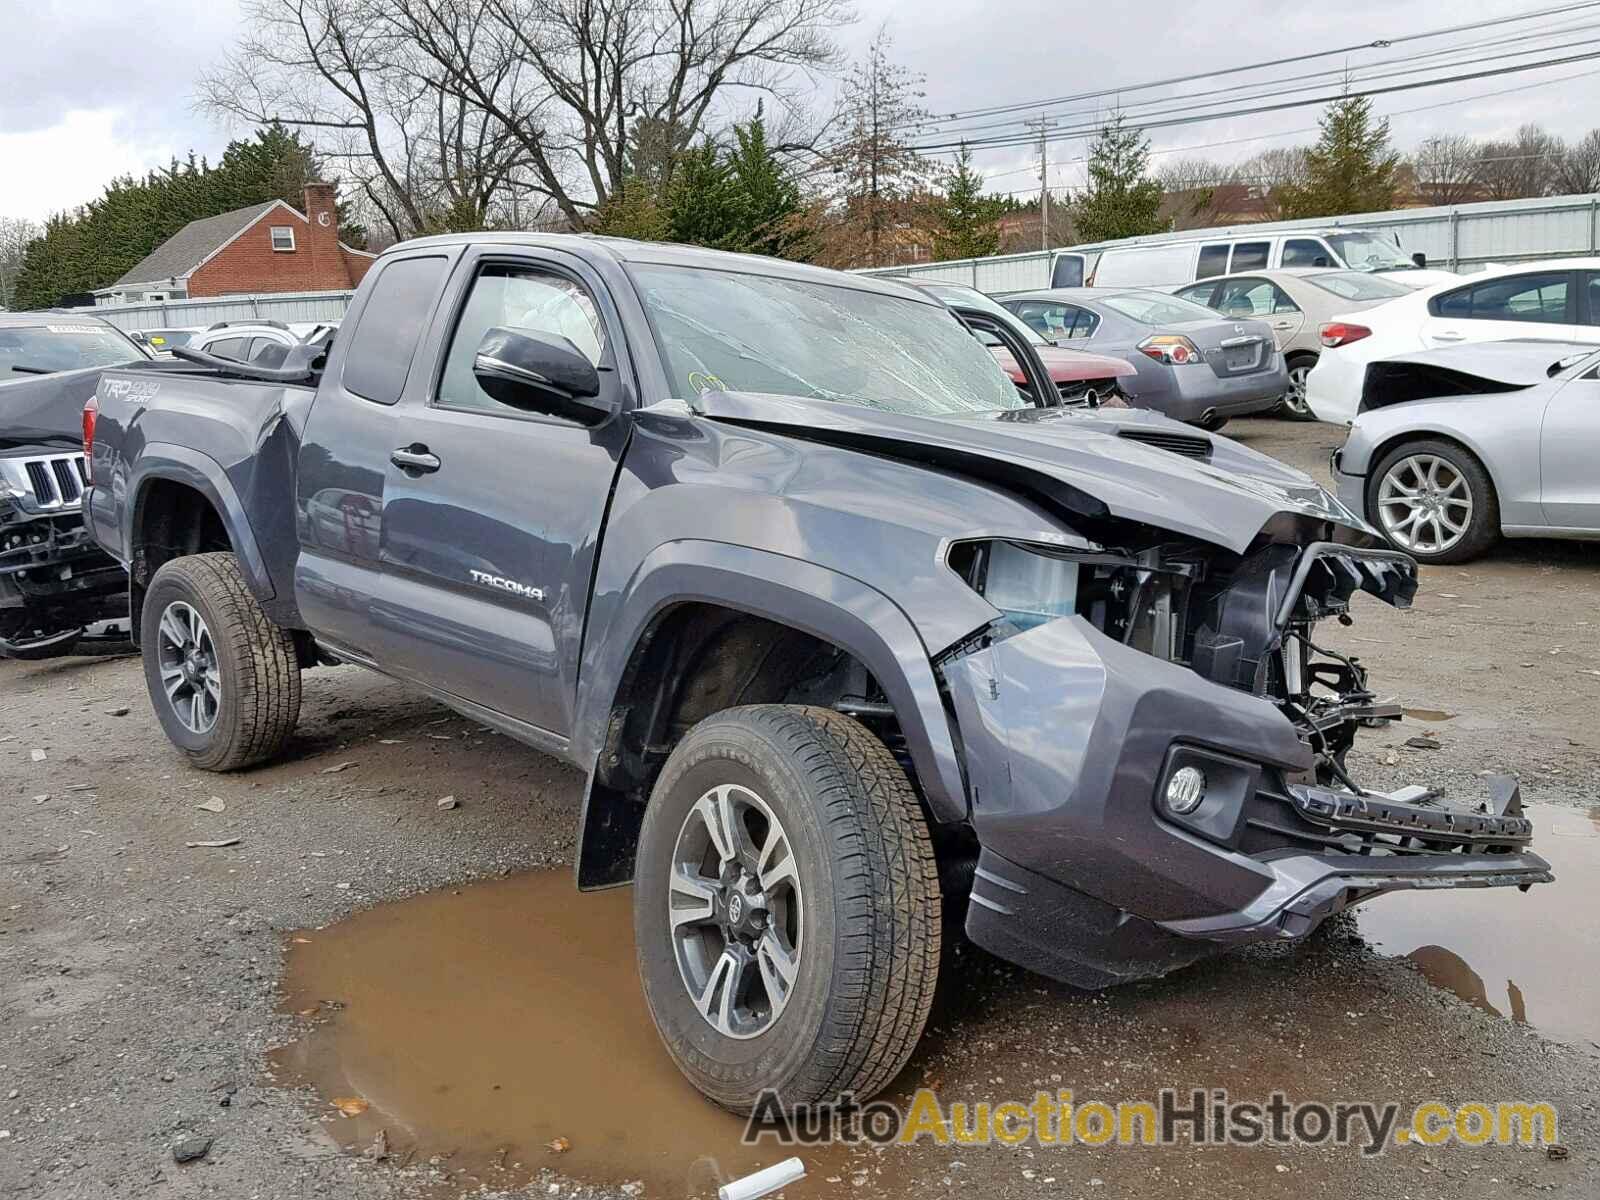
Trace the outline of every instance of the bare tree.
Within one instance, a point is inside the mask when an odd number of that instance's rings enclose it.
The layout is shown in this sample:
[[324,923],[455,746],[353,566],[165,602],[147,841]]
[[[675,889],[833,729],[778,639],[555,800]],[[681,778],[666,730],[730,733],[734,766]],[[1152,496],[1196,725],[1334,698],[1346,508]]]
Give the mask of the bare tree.
[[1582,139],[1566,148],[1557,161],[1553,173],[1554,188],[1560,194],[1574,194],[1600,191],[1600,128],[1586,134]]
[[10,310],[14,302],[16,284],[29,243],[41,235],[42,231],[36,223],[26,218],[0,217],[0,311]]
[[834,69],[839,59],[829,31],[854,17],[845,0],[389,0],[384,6],[389,28],[426,59],[440,86],[507,131],[530,178],[574,227],[582,227],[627,177],[632,129],[637,122],[676,131],[687,141],[731,116],[727,106],[740,95],[768,98],[779,110],[796,108],[813,93],[814,73]]
[[1246,187],[1241,181],[1238,167],[1198,158],[1186,158],[1169,162],[1157,172],[1156,178],[1164,194],[1163,213],[1169,217],[1175,230],[1205,228],[1221,224],[1228,215],[1239,212]]
[[1264,150],[1239,165],[1237,169],[1240,180],[1248,185],[1264,220],[1279,220],[1285,217],[1284,201],[1287,194],[1306,187],[1310,178],[1305,147],[1276,147]]
[[1484,152],[1477,142],[1465,135],[1443,135],[1429,138],[1422,142],[1409,160],[1418,199],[1428,205],[1448,205],[1461,203],[1477,198],[1479,190],[1480,159]]
[[1554,180],[1554,172],[1563,154],[1562,142],[1535,124],[1525,124],[1518,130],[1515,139],[1482,143],[1479,148],[1478,181],[1484,199],[1505,200],[1543,196],[1549,194]]

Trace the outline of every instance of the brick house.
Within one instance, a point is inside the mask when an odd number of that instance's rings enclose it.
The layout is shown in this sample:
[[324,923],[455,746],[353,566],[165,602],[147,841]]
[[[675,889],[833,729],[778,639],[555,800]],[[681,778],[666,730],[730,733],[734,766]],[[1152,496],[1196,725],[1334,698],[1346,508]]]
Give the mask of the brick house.
[[340,243],[334,185],[321,182],[306,184],[304,213],[279,199],[190,222],[113,284],[94,293],[96,305],[242,294],[346,290],[358,284],[375,256]]

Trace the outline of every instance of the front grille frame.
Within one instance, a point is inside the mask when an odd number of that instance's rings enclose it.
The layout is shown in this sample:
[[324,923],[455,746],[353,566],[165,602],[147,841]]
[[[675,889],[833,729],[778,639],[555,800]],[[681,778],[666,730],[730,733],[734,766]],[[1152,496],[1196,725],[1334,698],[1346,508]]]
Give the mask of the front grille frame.
[[51,455],[0,459],[0,478],[24,494],[26,508],[38,512],[70,512],[79,509],[88,478],[85,457],[81,452]]

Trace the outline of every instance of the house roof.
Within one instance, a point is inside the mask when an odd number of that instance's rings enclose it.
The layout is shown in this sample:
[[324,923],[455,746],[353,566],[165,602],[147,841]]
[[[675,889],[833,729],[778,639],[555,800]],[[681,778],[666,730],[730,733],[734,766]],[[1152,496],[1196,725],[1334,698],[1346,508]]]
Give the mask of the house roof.
[[283,200],[273,200],[190,222],[122,276],[111,287],[158,282],[185,277],[222,246],[251,226],[270,210],[280,205],[290,208]]

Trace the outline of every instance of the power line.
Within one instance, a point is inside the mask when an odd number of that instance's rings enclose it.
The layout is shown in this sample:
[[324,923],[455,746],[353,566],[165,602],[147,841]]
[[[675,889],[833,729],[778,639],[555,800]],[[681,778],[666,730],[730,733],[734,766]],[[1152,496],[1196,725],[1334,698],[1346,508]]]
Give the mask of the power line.
[[[1144,131],[1293,109],[1330,103],[1345,99],[1382,95],[1542,69],[1600,58],[1600,50],[1561,57],[1380,87],[1358,88],[1331,94],[1203,114],[1195,114],[1129,123],[1126,128],[1137,131]],[[1020,135],[1001,135],[986,139],[967,139],[946,143],[926,143],[909,147],[919,152],[953,149],[965,146],[969,149],[995,148],[1020,145],[1028,139]],[[1082,136],[1098,132],[1095,124],[1061,130],[1061,137]]]
[[[1207,79],[1217,78],[1332,57],[1336,57],[1464,32],[1469,32],[1600,7],[1600,0],[1582,0],[1577,2],[1388,38],[1235,66],[1038,100],[986,107],[935,115],[933,121],[957,120],[1029,110],[1078,101],[1109,97]],[[915,128],[927,125],[929,120],[898,124],[895,129]]]

